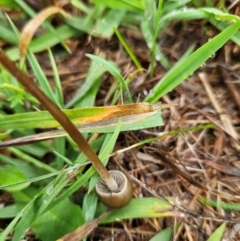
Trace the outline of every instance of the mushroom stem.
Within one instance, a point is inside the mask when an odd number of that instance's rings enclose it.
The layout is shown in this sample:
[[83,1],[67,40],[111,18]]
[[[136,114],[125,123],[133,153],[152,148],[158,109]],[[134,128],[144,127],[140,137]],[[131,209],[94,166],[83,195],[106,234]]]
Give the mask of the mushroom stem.
[[8,59],[8,57],[4,54],[2,50],[0,50],[0,62],[19,82],[35,97],[39,100],[39,101],[51,114],[61,125],[78,146],[79,148],[89,159],[102,179],[103,179],[109,189],[113,192],[118,191],[118,186],[105,167],[83,136],[64,113],[41,89],[25,74],[18,69],[14,62]]

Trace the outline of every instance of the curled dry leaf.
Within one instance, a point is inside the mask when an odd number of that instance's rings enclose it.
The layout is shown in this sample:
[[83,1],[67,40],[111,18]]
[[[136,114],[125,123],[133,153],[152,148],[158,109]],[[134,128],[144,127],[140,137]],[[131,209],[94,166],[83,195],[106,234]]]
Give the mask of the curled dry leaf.
[[94,230],[93,229],[97,227],[102,218],[106,216],[109,212],[105,212],[99,217],[88,223],[86,223],[72,232],[65,235],[56,241],[77,241],[81,240],[85,237],[90,233]]
[[40,25],[50,16],[54,14],[60,13],[61,14],[66,18],[71,18],[71,16],[63,10],[60,8],[55,6],[51,6],[51,7],[46,8],[43,10],[30,21],[25,25],[22,31],[20,38],[19,46],[20,52],[20,57],[24,57],[26,54],[27,49],[30,42],[34,34]]

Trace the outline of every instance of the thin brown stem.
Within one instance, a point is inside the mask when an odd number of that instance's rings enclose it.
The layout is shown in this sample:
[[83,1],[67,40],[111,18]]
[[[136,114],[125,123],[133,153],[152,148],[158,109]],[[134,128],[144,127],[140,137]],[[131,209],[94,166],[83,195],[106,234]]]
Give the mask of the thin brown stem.
[[81,151],[87,156],[92,163],[96,170],[104,181],[105,181],[108,187],[112,192],[116,192],[118,189],[117,185],[114,179],[112,178],[107,170],[98,157],[93,151],[88,143],[76,127],[55,103],[49,98],[45,94],[26,74],[22,73],[12,61],[8,59],[8,57],[4,54],[2,50],[0,50],[0,63],[20,82],[21,82],[24,87],[35,97],[39,100],[39,101],[51,114],[61,125],[78,146]]

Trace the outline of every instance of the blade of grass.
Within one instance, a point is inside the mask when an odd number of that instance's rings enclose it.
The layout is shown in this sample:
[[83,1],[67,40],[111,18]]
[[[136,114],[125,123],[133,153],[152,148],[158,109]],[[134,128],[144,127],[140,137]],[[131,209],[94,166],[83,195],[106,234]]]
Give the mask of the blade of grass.
[[[150,198],[133,198],[128,205],[120,209],[116,209],[111,211],[107,216],[102,219],[100,223],[102,224],[114,222],[117,219],[123,220],[126,219],[138,218],[157,217],[162,217],[173,216],[176,214],[173,212],[167,210],[171,209],[171,204],[168,202],[164,200],[156,198]],[[99,204],[97,208],[97,216],[107,209],[106,208],[106,207],[101,204]]]
[[138,12],[142,12],[142,11],[144,7],[143,6],[142,1],[134,0],[133,1],[115,0],[110,1],[106,0],[100,0],[102,1],[96,0],[92,0],[92,2],[96,4],[100,4],[110,8],[117,9],[119,9],[129,11]]
[[154,61],[156,57],[155,55],[156,51],[157,41],[158,32],[160,20],[162,14],[162,10],[163,2],[164,1],[160,0],[158,3],[157,11],[156,16],[156,20],[154,26],[153,40],[151,52],[151,57],[150,72],[150,76],[153,77],[154,69]]
[[64,107],[63,92],[62,93],[61,81],[59,76],[57,67],[51,50],[48,47],[48,53],[49,57],[53,72],[54,76],[54,81],[56,88],[56,92],[54,96],[56,96],[56,100],[62,108]]
[[71,4],[77,8],[81,10],[87,14],[90,14],[91,12],[90,8],[85,4],[77,0],[71,0]]
[[[157,39],[159,26],[160,22],[160,18],[162,14],[163,2],[162,0],[158,1],[157,11],[156,9],[156,5],[157,3],[153,0],[144,0],[145,10],[145,15],[144,13],[145,20],[142,24],[141,26],[144,27],[145,25],[145,29],[148,29],[148,33],[143,33],[145,37],[146,40],[150,40],[147,42],[148,46],[151,50],[150,72],[150,75],[152,78],[155,65],[155,59],[159,60],[166,69],[170,69],[170,66],[166,59],[161,52],[159,48],[157,52],[156,53],[157,47]],[[155,54],[158,53],[157,55]]]
[[227,223],[224,223],[220,225],[210,236],[207,240],[208,241],[221,241],[222,239],[223,234],[225,230],[226,224]]
[[33,221],[43,213],[50,204],[63,189],[67,184],[69,181],[66,177],[66,173],[61,173],[55,180],[48,185],[41,191],[41,195],[37,196],[38,197],[35,202],[29,202],[32,204],[28,210],[24,212],[24,214],[21,219],[16,226],[12,241],[17,241],[21,240],[22,237]]
[[[163,122],[158,111],[153,113],[145,114],[139,114],[134,116],[130,116],[122,117],[123,121],[121,131],[137,130],[147,128],[163,125]],[[8,141],[0,142],[0,148],[5,148],[9,146],[21,145],[29,143],[37,142],[37,141],[49,139],[67,135],[64,130],[54,130],[56,131],[51,131],[44,133],[37,134],[23,137],[14,139]],[[88,125],[80,126],[78,129],[83,133],[93,132],[100,133],[104,133],[113,132],[119,119],[120,118],[116,118],[109,121],[101,122]]]
[[49,165],[46,164],[28,155],[16,148],[11,147],[10,149],[13,154],[17,157],[28,162],[29,163],[30,163],[36,167],[40,168],[49,172],[54,172],[57,170],[55,169]]
[[51,87],[49,82],[46,77],[43,71],[36,58],[32,52],[28,51],[27,57],[30,65],[38,81],[41,88],[50,99],[60,107],[61,107]]
[[115,10],[110,10],[106,15],[99,19],[98,20],[96,26],[95,25],[94,32],[99,36],[105,38],[109,38],[113,35],[114,31],[114,28],[117,28],[120,24],[121,23],[123,18],[125,15],[125,11]]
[[[151,114],[156,110],[169,107],[165,105],[151,105],[147,103],[135,103],[137,104],[122,105],[101,107],[79,108],[68,110],[64,110],[64,112],[71,120],[76,126],[81,126],[85,124],[92,124],[94,123],[99,124],[98,122],[110,121],[112,119],[118,118],[120,117],[129,116],[129,119],[137,119],[138,115],[143,114]],[[46,111],[39,112],[33,112],[18,114],[10,115],[6,115],[0,116],[0,125],[2,130],[15,129],[43,128],[49,128],[60,127],[57,121]]]
[[221,208],[225,210],[233,210],[240,211],[240,203],[234,203],[224,202],[220,201],[222,202],[217,202],[213,200],[204,198],[205,197],[199,197],[198,199],[202,204],[211,206],[212,207]]
[[[64,107],[64,103],[62,90],[61,83],[57,68],[53,55],[50,49],[48,49],[48,53],[51,65],[53,70],[55,86],[56,86],[55,90],[55,94],[54,94],[56,101],[62,109]],[[65,156],[66,151],[65,144],[66,139],[65,137],[61,137],[56,139],[56,150],[60,155]],[[56,165],[58,169],[59,169],[63,168],[64,162],[64,160],[60,157],[57,154],[56,159]]]
[[9,30],[9,27],[8,27],[1,25],[0,24],[1,39],[7,42],[7,43],[16,44],[14,45],[18,44],[18,38],[17,40],[16,36],[13,31]]
[[149,241],[158,241],[160,240],[169,241],[171,240],[172,232],[172,228],[168,227],[170,228],[166,228],[162,230],[152,237]]
[[124,39],[121,34],[116,27],[115,29],[114,27],[114,31],[118,39],[130,57],[137,68],[140,72],[141,73],[143,73],[143,69],[140,63],[137,58],[132,51],[130,47]]
[[65,106],[65,108],[67,108],[72,107],[75,103],[80,101],[81,98],[90,90],[92,86],[94,86],[99,77],[103,75],[103,74],[106,70],[102,65],[94,61],[93,60],[88,71],[86,80],[85,80],[83,84],[76,92],[74,96]]
[[3,190],[10,187],[21,184],[37,182],[49,178],[56,176],[63,172],[68,173],[66,174],[71,174],[71,172],[73,172],[78,169],[84,167],[89,164],[91,163],[86,161],[85,162],[85,163],[80,164],[76,164],[73,166],[67,168],[63,170],[57,171],[44,175],[39,176],[32,178],[30,178],[27,180],[6,185],[2,185],[0,186],[0,190]]
[[178,85],[194,72],[194,71],[219,49],[227,40],[229,40],[232,35],[237,32],[240,27],[240,23],[237,22],[230,26],[222,32],[201,47],[192,54],[187,58],[182,61],[181,67],[179,63],[177,67],[173,67],[163,78],[154,88],[152,92],[145,99],[145,101],[152,103],[156,101],[161,97],[170,91]]
[[[153,32],[152,32],[147,19],[143,20],[145,21],[141,21],[141,31],[143,35],[149,49],[152,49],[153,37]],[[155,53],[155,59],[160,62],[165,69],[170,69],[171,66],[168,60],[161,51],[159,47],[160,46],[156,46]]]
[[[68,181],[65,174],[61,173],[58,178],[58,179],[51,182],[28,203],[18,214],[11,222],[7,227],[0,235],[0,241],[5,241],[7,236],[11,231],[17,223],[16,231],[12,240],[15,241],[19,241],[23,235],[25,231],[29,228],[30,224],[37,216],[41,214],[45,208],[49,205],[49,201],[53,201],[52,200],[62,189],[67,183]],[[48,199],[46,202],[42,203],[44,199],[46,193],[48,193],[51,195],[47,195]],[[50,189],[52,191],[49,193]],[[21,220],[19,219],[22,218]]]
[[117,68],[111,62],[107,61],[104,59],[98,56],[93,55],[89,54],[87,54],[85,55],[91,59],[91,60],[95,61],[106,68],[119,82],[124,91],[126,91],[128,99],[127,103],[132,103],[132,100],[130,92],[127,85],[126,84],[124,79],[120,73],[119,72]]

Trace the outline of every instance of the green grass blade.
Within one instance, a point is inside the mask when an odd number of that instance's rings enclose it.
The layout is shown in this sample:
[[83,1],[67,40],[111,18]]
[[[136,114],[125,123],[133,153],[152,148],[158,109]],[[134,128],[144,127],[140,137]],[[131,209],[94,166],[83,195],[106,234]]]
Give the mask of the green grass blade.
[[157,39],[159,26],[160,20],[162,13],[162,9],[163,1],[161,0],[158,3],[157,12],[155,18],[156,20],[154,25],[154,29],[153,40],[151,52],[151,60],[150,71],[150,75],[152,78],[154,71],[154,65],[155,55],[157,44]]
[[161,241],[159,240],[169,241],[171,240],[172,232],[172,228],[168,227],[170,228],[167,228],[162,230],[149,240],[150,241]]
[[90,1],[96,4],[100,4],[110,8],[117,9],[119,9],[129,11],[138,12],[142,12],[144,8],[142,2],[143,1],[135,0],[130,1],[122,0],[110,0],[112,1],[104,0],[100,0],[102,1],[96,0],[92,0]]
[[24,214],[21,219],[16,226],[14,234],[12,241],[19,241],[34,220],[42,214],[50,204],[62,190],[67,184],[69,181],[66,177],[66,173],[61,173],[57,178],[49,184],[41,191],[41,195],[37,195],[37,199],[33,199],[33,203],[31,200],[29,209],[24,212]]
[[[149,49],[152,49],[153,37],[153,32],[152,32],[147,19],[145,19],[145,20],[141,22],[141,31],[144,37],[146,42]],[[155,59],[160,62],[165,69],[170,69],[171,66],[168,60],[164,55],[160,49],[159,46],[156,46],[155,53]]]
[[0,215],[0,219],[6,219],[15,218],[19,212],[19,210],[17,206],[18,205],[13,204],[12,205],[6,206],[2,208],[1,209]]
[[7,42],[15,45],[18,44],[18,38],[17,40],[16,36],[13,31],[9,30],[9,27],[7,27],[1,24],[0,27],[1,39]]
[[95,215],[98,199],[97,195],[96,197],[96,192],[91,192],[86,194],[85,194],[83,202],[82,210],[85,218],[85,221],[88,222],[93,220]]
[[98,63],[94,61],[92,61],[91,65],[88,71],[87,77],[83,84],[76,92],[73,98],[66,104],[65,108],[68,108],[72,106],[77,102],[79,102],[82,97],[94,86],[95,86],[95,82],[99,79],[100,75],[101,77],[106,70],[106,69]]
[[222,32],[205,44],[192,54],[186,59],[182,61],[181,66],[175,67],[172,68],[154,88],[151,94],[146,97],[145,101],[152,103],[156,101],[161,97],[170,91],[182,82],[189,76],[192,75],[195,70],[202,64],[222,46],[240,27],[240,23],[235,23],[230,26]]
[[118,39],[130,57],[137,68],[142,73],[143,73],[143,69],[140,63],[137,58],[134,54],[132,50],[131,51],[130,47],[124,39],[121,34],[118,30],[118,29],[115,28],[114,31]]
[[54,172],[57,170],[55,169],[49,165],[46,164],[33,157],[30,157],[32,156],[26,154],[20,150],[16,148],[11,147],[11,149],[10,149],[13,154],[17,157],[21,159],[26,161],[26,162],[30,163],[36,167],[47,171],[50,172]]
[[120,24],[121,23],[123,18],[125,15],[125,11],[115,10],[110,10],[105,16],[98,20],[98,21],[94,29],[94,32],[96,32],[98,36],[105,38],[109,38],[113,35],[114,31],[114,28],[117,28]]
[[[56,240],[67,233],[72,231],[85,223],[84,217],[79,205],[75,204],[67,198],[60,203],[38,217],[31,226],[34,230],[36,232],[36,236],[41,240],[47,241],[51,241]],[[46,226],[48,231],[46,233]]]
[[78,0],[71,0],[71,4],[77,8],[81,10],[87,14],[90,14],[91,12],[90,8],[85,4]]
[[[115,106],[97,107],[75,108],[76,109],[63,110],[64,112],[71,120],[76,126],[79,126],[113,120],[113,119],[126,116],[129,120],[134,119],[135,116],[137,120],[138,115],[146,113],[153,113],[154,111],[145,112],[143,111],[141,112],[139,111],[135,113],[134,112],[128,113],[129,109],[128,109],[126,104],[122,106]],[[37,112],[31,112],[18,114],[8,115],[0,115],[0,122],[1,130],[6,130],[13,129],[17,130],[21,129],[42,128],[51,128],[60,127],[59,123],[52,117],[48,111],[39,111]],[[114,122],[110,122],[109,125],[113,123]],[[137,108],[138,103],[135,107]]]
[[[214,18],[210,18],[209,21],[212,25],[221,31],[222,31],[228,27],[228,23],[224,22],[220,22],[218,21]],[[233,35],[231,36],[231,40],[236,43],[236,44],[240,46],[240,32],[238,31]]]
[[87,54],[85,55],[91,59],[91,60],[95,61],[105,67],[119,82],[124,91],[126,91],[128,98],[128,103],[131,103],[132,101],[131,95],[127,85],[124,79],[121,74],[120,74],[118,70],[114,65],[114,64],[98,56],[93,55],[89,54]]
[[233,210],[240,211],[240,203],[234,203],[224,202],[220,201],[222,202],[217,202],[213,200],[204,198],[205,197],[199,197],[198,199],[202,204],[211,206],[212,207],[221,208],[225,210]]
[[208,241],[221,241],[222,239],[223,234],[225,230],[226,224],[227,223],[224,223],[220,225],[211,235],[207,240]]
[[[47,174],[39,176],[37,176],[33,178],[29,178],[28,180],[22,181],[18,181],[14,183],[10,184],[2,185],[0,186],[0,190],[2,190],[13,187],[17,185],[31,183],[36,182],[59,175],[60,173],[64,172],[68,174],[77,170],[81,167],[85,167],[87,165],[91,163],[86,161],[82,164],[76,164],[73,166],[71,166],[63,170],[57,171]],[[1,154],[0,157],[2,157]],[[71,163],[70,163],[71,165],[73,164]],[[25,174],[25,171],[24,172]]]
[[[156,198],[133,198],[128,205],[120,209],[118,209],[112,210],[110,214],[109,214],[101,220],[102,224],[114,222],[117,219],[123,220],[124,219],[140,218],[155,217],[159,217],[174,216],[174,213],[167,210],[171,209],[171,204],[168,202],[164,200]],[[97,216],[103,212],[106,208],[106,207],[101,204],[99,204],[97,210]]]
[[206,18],[208,17],[207,13],[200,10],[201,9],[189,8],[183,7],[183,8],[175,10],[168,12],[161,17],[159,25],[159,33],[160,33],[167,28],[167,27],[172,21],[176,20],[187,21],[197,19],[201,19]]
[[57,96],[55,97],[57,102],[58,104],[59,102],[60,107],[63,108],[64,106],[63,94],[61,85],[61,81],[59,76],[57,67],[55,62],[54,57],[50,49],[48,49],[48,51],[49,57],[53,72],[54,76],[54,80],[56,88],[56,92],[54,96]]
[[59,104],[53,91],[42,69],[37,60],[32,52],[28,51],[27,57],[30,65],[36,77],[41,88],[49,98],[53,101],[58,105],[60,105]]

